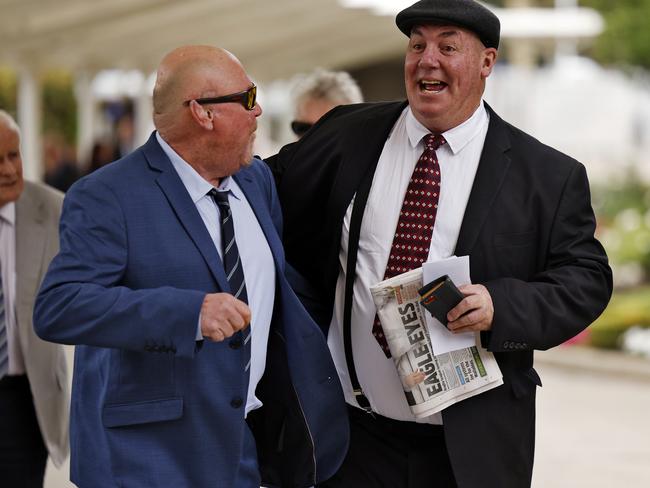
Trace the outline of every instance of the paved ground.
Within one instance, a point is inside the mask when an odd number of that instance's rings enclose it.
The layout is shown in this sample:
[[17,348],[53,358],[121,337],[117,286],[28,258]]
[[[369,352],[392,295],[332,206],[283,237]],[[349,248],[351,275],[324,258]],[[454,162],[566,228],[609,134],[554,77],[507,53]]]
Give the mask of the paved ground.
[[650,360],[575,348],[558,348],[538,355],[536,365],[545,386],[538,391],[537,444],[533,488],[650,488]]
[[[537,446],[533,488],[650,488],[650,360],[578,347],[562,347],[536,355],[536,365],[545,386],[538,390]],[[69,488],[75,486],[67,482],[67,465],[61,470],[48,470],[45,488]]]

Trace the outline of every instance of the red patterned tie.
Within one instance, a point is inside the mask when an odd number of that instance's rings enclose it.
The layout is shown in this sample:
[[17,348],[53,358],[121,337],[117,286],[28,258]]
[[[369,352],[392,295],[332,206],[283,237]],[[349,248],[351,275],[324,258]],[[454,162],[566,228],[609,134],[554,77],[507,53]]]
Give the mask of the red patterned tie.
[[[400,213],[385,272],[384,280],[419,267],[427,260],[432,233],[436,217],[440,190],[440,170],[436,153],[437,149],[446,142],[443,136],[430,134],[424,137],[425,148],[415,167],[408,185]],[[391,357],[389,348],[383,333],[379,319],[375,316],[372,332],[387,357]]]

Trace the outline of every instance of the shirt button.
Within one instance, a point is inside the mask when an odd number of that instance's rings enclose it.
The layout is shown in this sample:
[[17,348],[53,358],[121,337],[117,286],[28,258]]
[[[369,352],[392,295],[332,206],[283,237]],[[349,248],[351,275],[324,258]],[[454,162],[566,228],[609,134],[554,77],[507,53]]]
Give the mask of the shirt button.
[[243,401],[240,397],[236,397],[232,399],[230,403],[232,408],[238,409],[238,408],[242,407],[243,403]]

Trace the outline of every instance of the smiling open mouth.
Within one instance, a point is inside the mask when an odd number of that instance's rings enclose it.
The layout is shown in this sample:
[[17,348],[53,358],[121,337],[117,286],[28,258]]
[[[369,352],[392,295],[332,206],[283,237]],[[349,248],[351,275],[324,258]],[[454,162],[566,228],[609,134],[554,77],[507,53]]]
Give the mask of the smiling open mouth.
[[421,80],[419,83],[420,90],[425,92],[434,93],[438,93],[444,90],[447,86],[447,84],[441,81],[437,80]]

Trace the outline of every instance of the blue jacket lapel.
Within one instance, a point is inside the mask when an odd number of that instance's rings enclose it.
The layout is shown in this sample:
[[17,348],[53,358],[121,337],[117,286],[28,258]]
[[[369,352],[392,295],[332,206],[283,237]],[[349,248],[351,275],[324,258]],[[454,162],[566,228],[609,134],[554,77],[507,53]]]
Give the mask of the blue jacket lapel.
[[229,291],[229,287],[222,263],[218,253],[201,217],[183,184],[168,158],[152,134],[148,141],[143,147],[144,154],[151,168],[160,173],[155,180],[165,195],[177,217],[188,234],[199,250],[211,272],[215,278],[220,289]]

